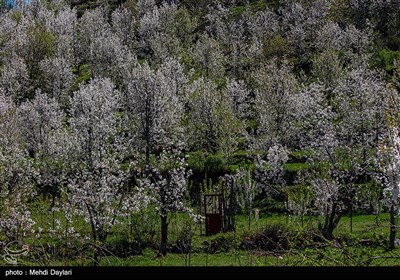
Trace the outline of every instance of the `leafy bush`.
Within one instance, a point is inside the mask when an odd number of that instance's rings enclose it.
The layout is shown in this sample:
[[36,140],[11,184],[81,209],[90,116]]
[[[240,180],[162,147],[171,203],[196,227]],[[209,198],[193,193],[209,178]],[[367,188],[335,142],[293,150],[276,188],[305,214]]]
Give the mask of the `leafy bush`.
[[188,223],[183,226],[183,227],[179,234],[177,239],[172,247],[172,251],[174,252],[181,253],[187,253],[191,252],[192,248],[192,243],[193,233],[191,227],[192,226]]
[[266,227],[262,230],[256,232],[249,235],[244,235],[241,242],[240,247],[246,250],[253,250],[276,251],[283,251],[295,248],[298,249],[300,248],[313,247],[317,246],[318,243],[323,241],[319,234],[317,230],[313,228],[306,228],[302,230],[296,230],[286,226],[279,224],[274,224]]
[[203,246],[204,250],[208,253],[214,254],[224,252],[228,252],[236,248],[237,242],[236,244],[235,235],[232,233],[226,233],[222,234],[222,233],[211,237],[206,241],[203,242]]
[[385,49],[380,50],[377,54],[377,62],[378,66],[384,69],[389,72],[395,70],[396,66],[395,60],[397,62],[397,66],[400,61],[400,51],[393,51],[385,48]]
[[127,257],[129,256],[141,254],[145,246],[140,240],[136,240],[136,239],[131,241],[124,237],[120,237],[108,242],[104,250],[106,254],[109,253],[115,256],[120,257]]

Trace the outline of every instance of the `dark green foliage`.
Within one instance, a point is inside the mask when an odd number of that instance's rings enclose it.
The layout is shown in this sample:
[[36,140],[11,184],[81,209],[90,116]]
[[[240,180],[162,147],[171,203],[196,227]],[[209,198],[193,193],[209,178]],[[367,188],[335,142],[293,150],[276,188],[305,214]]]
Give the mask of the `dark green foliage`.
[[255,12],[264,10],[267,5],[270,4],[271,4],[276,1],[267,1],[270,2],[271,3],[266,3],[268,2],[264,0],[258,0],[254,1],[251,1],[245,2],[242,4],[238,4],[230,9],[231,14],[234,18],[240,15],[247,10],[252,11],[250,12]]
[[400,58],[400,52],[399,50],[395,51],[390,50],[385,48],[386,49],[382,49],[377,53],[376,58],[376,62],[375,62],[378,67],[383,69],[387,71],[389,73],[393,73],[393,71],[399,68]]
[[77,69],[77,76],[72,86],[71,90],[74,91],[78,90],[80,86],[80,85],[84,84],[90,80],[92,76],[92,72],[89,65],[87,64],[81,64],[79,67],[78,71]]
[[235,235],[232,233],[226,233],[224,234],[218,234],[214,236],[213,236],[206,241],[203,242],[203,247],[205,252],[213,254],[224,252],[228,252],[236,248],[237,246]]
[[187,253],[191,252],[192,248],[192,245],[193,231],[190,223],[185,223],[182,228],[174,245],[171,250],[178,252],[176,253]]
[[218,154],[208,154],[208,156],[205,152],[199,151],[195,151],[197,152],[190,153],[188,163],[190,169],[197,173],[207,174],[209,176],[215,176],[223,174],[228,170],[228,166],[226,161],[222,155]]
[[[30,28],[27,34],[29,43],[27,48],[25,57],[24,57],[30,79],[32,81],[31,88],[32,89],[28,94],[28,96],[21,96],[21,101],[28,99],[33,98],[35,90],[42,87],[42,83],[44,79],[42,71],[40,69],[39,64],[43,59],[52,57],[54,55],[55,49],[56,38],[43,24],[39,23]],[[18,21],[18,15],[16,15],[17,19]]]
[[82,16],[86,9],[93,9],[99,6],[104,5],[108,5],[109,9],[110,12],[120,5],[124,4],[128,0],[104,0],[100,1],[96,0],[69,0],[71,7],[75,7],[77,8],[77,12],[79,17]]
[[148,244],[141,243],[140,241],[133,239],[135,240],[129,241],[127,238],[123,237],[119,237],[114,238],[109,238],[109,239],[105,247],[105,253],[107,256],[107,252],[112,252],[113,255],[118,257],[123,258],[130,256],[141,254],[143,250],[146,245],[148,246]]
[[280,224],[273,224],[275,225],[270,225],[259,231],[243,236],[240,246],[246,250],[259,250],[280,252],[291,249],[303,249],[309,247],[317,247],[319,242],[320,244],[323,240],[318,231],[313,228],[296,229]]

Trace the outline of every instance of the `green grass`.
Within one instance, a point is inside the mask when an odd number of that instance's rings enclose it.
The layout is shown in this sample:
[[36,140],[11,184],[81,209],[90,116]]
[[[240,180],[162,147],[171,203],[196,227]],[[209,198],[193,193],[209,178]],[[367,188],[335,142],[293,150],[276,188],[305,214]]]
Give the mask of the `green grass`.
[[107,265],[130,266],[188,266],[190,263],[190,266],[237,266],[246,264],[247,260],[247,255],[243,251],[238,254],[234,252],[222,253],[216,254],[194,253],[190,255],[190,262],[189,259],[189,255],[171,253],[164,257],[160,258],[156,258],[157,252],[153,250],[146,250],[142,255],[134,256],[124,259],[111,258],[103,259],[101,264],[107,266]]
[[309,168],[309,164],[305,163],[286,163],[285,165],[284,163],[284,168],[286,171],[290,171],[292,172],[296,171],[304,170]]
[[142,255],[121,259],[110,257],[102,259],[101,265],[106,266],[203,266],[341,266],[345,265],[364,266],[368,265],[379,266],[400,266],[400,249],[389,252],[379,249],[361,249],[347,248],[343,249],[333,248],[324,248],[317,250],[293,251],[283,254],[263,254],[259,252],[252,252],[240,250],[226,253],[213,254],[197,253],[192,253],[191,255],[175,254],[171,253],[162,258],[156,258],[156,251],[146,250]]
[[[131,219],[125,218],[115,225],[106,242],[106,252],[101,261],[101,265],[108,266],[222,266],[266,266],[285,265],[289,266],[304,265],[320,266],[325,265],[333,266],[340,265],[400,265],[400,248],[393,251],[386,251],[385,243],[388,239],[389,233],[389,215],[385,213],[380,214],[378,219],[373,215],[357,215],[352,218],[353,227],[351,232],[350,225],[350,217],[346,216],[342,218],[334,234],[340,244],[341,248],[336,247],[335,243],[326,243],[323,247],[317,248],[312,246],[299,249],[292,247],[284,252],[253,250],[244,250],[240,245],[243,239],[252,236],[257,232],[263,231],[266,227],[277,226],[292,233],[312,229],[317,229],[321,217],[311,216],[305,216],[303,226],[299,217],[261,212],[257,222],[252,214],[249,228],[247,216],[241,215],[236,216],[236,232],[222,233],[212,236],[204,236],[204,225],[200,226],[192,224],[192,249],[189,262],[189,255],[177,253],[176,248],[162,258],[157,258],[157,249],[160,238],[160,227],[158,214],[151,209],[135,215]],[[29,244],[32,248],[29,256],[21,256],[20,265],[93,265],[92,250],[89,242],[82,239],[72,240],[73,244],[66,245],[65,240],[45,234],[36,237],[38,226],[48,231],[52,224],[52,215],[49,209],[50,205],[44,201],[37,201],[31,205],[33,218],[36,222],[35,228],[36,234],[24,237],[23,242]],[[184,227],[190,220],[186,214],[178,213],[169,216],[169,247],[173,249]],[[146,243],[133,254],[122,255],[114,251],[115,248],[123,248],[139,237]],[[83,219],[77,218],[74,222],[74,228],[80,232],[90,234],[90,228]],[[371,246],[360,246],[362,240],[372,240],[375,245]],[[130,233],[129,222],[137,226]],[[0,265],[6,265],[5,261],[0,257]],[[64,228],[65,219],[60,217]],[[155,231],[152,236],[148,231]],[[309,239],[304,241],[313,244]],[[6,239],[0,236],[0,241]],[[211,252],[208,248],[214,248]]]

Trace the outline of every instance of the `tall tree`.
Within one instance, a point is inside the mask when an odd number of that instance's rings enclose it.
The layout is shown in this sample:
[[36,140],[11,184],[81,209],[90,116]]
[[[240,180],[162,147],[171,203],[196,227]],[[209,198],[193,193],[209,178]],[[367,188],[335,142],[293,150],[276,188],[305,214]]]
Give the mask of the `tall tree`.
[[125,109],[127,113],[128,120],[128,125],[131,129],[130,134],[141,144],[130,147],[135,150],[145,154],[143,162],[147,171],[151,168],[150,165],[151,155],[160,153],[164,147],[174,146],[180,138],[182,130],[181,123],[183,115],[183,108],[182,95],[184,96],[182,89],[186,81],[184,77],[178,78],[171,76],[172,71],[167,71],[169,63],[174,63],[173,61],[169,61],[156,71],[150,68],[147,64],[141,65],[133,70],[132,78],[126,81],[126,85],[127,91],[125,99]]
[[255,105],[257,128],[254,144],[257,148],[266,149],[276,142],[285,145],[291,144],[292,136],[291,124],[292,116],[296,108],[293,97],[298,90],[298,83],[296,77],[292,74],[290,66],[286,61],[279,65],[277,61],[266,66],[255,73],[255,79],[257,83],[257,88],[255,96]]
[[126,82],[127,92],[125,98],[125,109],[128,132],[136,142],[130,147],[136,155],[145,155],[140,162],[144,171],[142,182],[149,192],[151,197],[156,203],[160,218],[162,231],[161,232],[160,254],[165,255],[167,251],[168,225],[167,216],[170,211],[182,210],[182,200],[186,185],[186,172],[185,161],[181,155],[185,146],[182,125],[184,105],[186,101],[186,86],[187,80],[182,67],[177,60],[169,59],[162,64],[158,70],[153,70],[146,64],[133,69],[132,78]]
[[399,212],[400,194],[399,186],[400,180],[399,173],[400,175],[400,140],[399,133],[396,127],[390,127],[384,138],[383,138],[378,150],[378,163],[380,168],[378,173],[377,178],[383,187],[384,204],[388,207],[390,215],[390,225],[389,248],[394,250],[397,230],[397,225],[396,218]]
[[239,105],[233,101],[234,96],[231,87],[229,93],[225,90],[218,90],[214,83],[204,78],[200,78],[193,83],[190,91],[187,132],[188,144],[192,149],[199,149],[212,154],[221,151],[223,155],[229,157],[237,149],[239,137],[244,137],[243,124],[235,113],[235,106]]
[[2,70],[0,79],[0,83],[4,90],[6,95],[11,96],[13,100],[19,102],[25,99],[31,89],[31,82],[28,71],[27,66],[25,62],[22,58],[18,57],[14,57],[4,65]]
[[52,214],[51,227],[53,231],[55,227],[55,211],[58,200],[61,196],[64,186],[66,182],[65,175],[68,171],[69,161],[68,156],[71,152],[73,148],[70,144],[71,142],[65,126],[66,117],[55,99],[39,92],[36,95],[34,100],[24,102],[18,109],[18,117],[21,124],[21,134],[25,144],[25,147],[32,162],[32,173],[31,177],[37,188],[39,194],[47,195],[51,197],[50,210]]
[[125,138],[121,131],[122,120],[118,114],[121,104],[121,96],[109,79],[94,79],[87,85],[83,86],[76,92],[71,100],[70,125],[75,151],[71,156],[71,161],[74,165],[74,172],[69,173],[68,189],[69,193],[68,200],[71,208],[75,210],[77,215],[81,216],[90,224],[92,239],[95,247],[94,252],[95,265],[99,265],[100,249],[118,218],[132,211],[138,210],[142,204],[147,202],[143,192],[129,192],[127,186],[128,181],[130,177],[131,167],[135,162],[126,162],[130,151]]
[[20,128],[20,124],[15,106],[10,98],[4,95],[4,91],[0,87],[0,208],[1,212],[0,219],[0,232],[6,236],[10,241],[22,239],[34,229],[32,227],[35,223],[31,217],[31,213],[28,207],[28,201],[32,196],[34,192],[30,185],[29,179],[31,171],[30,164],[26,159],[27,156]]
[[400,104],[398,96],[398,92],[393,89],[390,92],[390,96],[387,100],[388,102],[385,109],[386,117],[386,132],[380,135],[379,143],[376,156],[376,165],[377,169],[375,174],[375,178],[383,189],[383,202],[388,207],[390,215],[390,225],[389,248],[394,250],[397,231],[397,217],[399,212],[400,198],[400,191],[399,187],[400,179],[400,137],[398,129],[399,116],[398,111]]
[[224,77],[224,63],[225,59],[218,41],[204,33],[199,39],[194,47],[192,54],[193,59],[196,65],[199,72],[206,77],[212,79],[216,79]]
[[152,170],[148,176],[140,180],[140,185],[148,191],[150,199],[155,205],[156,209],[160,216],[161,224],[161,238],[159,250],[159,255],[163,256],[167,255],[168,229],[169,222],[168,219],[168,214],[178,211],[187,212],[192,218],[196,219],[201,218],[194,214],[192,209],[189,206],[186,200],[188,195],[187,191],[188,179],[191,173],[187,168],[186,158],[182,152],[182,143],[178,143],[178,147],[166,149],[157,157],[157,161],[152,165]]
[[50,96],[56,99],[58,103],[64,107],[68,106],[69,100],[69,96],[71,89],[75,76],[73,73],[71,64],[69,64],[67,60],[62,58],[53,58],[51,59],[46,59],[42,60],[39,64],[40,69],[43,74],[43,91],[47,93],[49,97]]
[[92,76],[97,77],[109,77],[115,84],[120,84],[129,70],[135,66],[136,62],[136,57],[128,47],[129,46],[124,45],[122,39],[114,32],[107,20],[107,14],[105,8],[97,8],[92,11],[86,11],[79,23],[80,57],[82,63],[87,63],[90,68]]

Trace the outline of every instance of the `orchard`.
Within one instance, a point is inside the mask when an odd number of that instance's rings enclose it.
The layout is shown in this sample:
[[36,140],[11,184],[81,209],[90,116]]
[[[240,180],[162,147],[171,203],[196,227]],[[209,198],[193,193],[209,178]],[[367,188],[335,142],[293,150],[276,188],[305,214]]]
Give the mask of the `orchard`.
[[397,226],[400,203],[400,9],[399,1],[287,0],[192,0],[172,1],[150,0],[91,1],[75,0],[0,1],[0,235],[1,265],[9,265],[10,260],[22,265],[93,266],[103,265],[246,266],[399,265],[400,253]]

